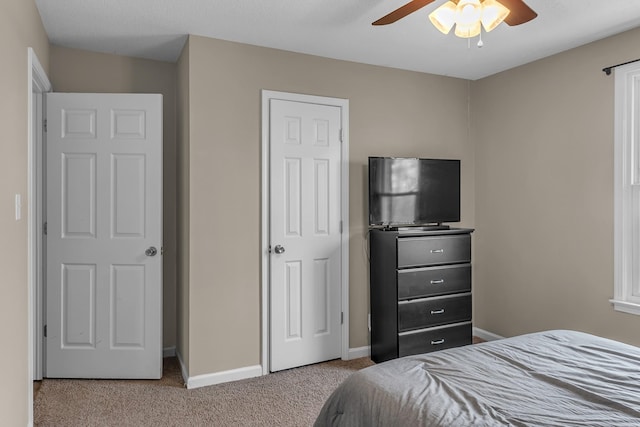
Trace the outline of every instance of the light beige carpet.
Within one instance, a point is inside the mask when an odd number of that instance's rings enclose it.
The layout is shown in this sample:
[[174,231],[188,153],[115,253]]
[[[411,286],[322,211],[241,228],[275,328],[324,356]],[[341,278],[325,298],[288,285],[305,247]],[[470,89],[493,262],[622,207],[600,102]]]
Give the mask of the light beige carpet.
[[345,361],[338,360],[284,371],[252,379],[189,390],[185,389],[176,358],[167,358],[165,362],[163,379],[155,381],[137,380],[64,380],[44,379],[34,401],[34,425],[39,426],[286,426],[310,426],[319,412],[326,398],[344,379],[357,370],[374,364],[367,358]]

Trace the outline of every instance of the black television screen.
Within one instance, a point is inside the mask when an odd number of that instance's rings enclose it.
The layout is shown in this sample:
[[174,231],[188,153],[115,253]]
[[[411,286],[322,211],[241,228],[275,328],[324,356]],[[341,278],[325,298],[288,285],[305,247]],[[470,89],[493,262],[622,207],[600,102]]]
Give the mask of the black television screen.
[[377,157],[369,157],[369,226],[416,226],[460,221],[460,160]]

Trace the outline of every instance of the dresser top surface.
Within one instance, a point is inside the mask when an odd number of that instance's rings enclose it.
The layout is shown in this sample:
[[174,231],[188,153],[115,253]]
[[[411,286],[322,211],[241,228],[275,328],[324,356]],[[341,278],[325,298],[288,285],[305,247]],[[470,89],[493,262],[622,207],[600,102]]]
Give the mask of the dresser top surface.
[[384,229],[371,229],[371,232],[382,233],[391,233],[395,234],[399,237],[403,237],[432,236],[442,235],[463,234],[468,234],[472,233],[475,229],[467,228],[460,228],[434,229],[418,227],[408,227],[405,229],[392,230]]

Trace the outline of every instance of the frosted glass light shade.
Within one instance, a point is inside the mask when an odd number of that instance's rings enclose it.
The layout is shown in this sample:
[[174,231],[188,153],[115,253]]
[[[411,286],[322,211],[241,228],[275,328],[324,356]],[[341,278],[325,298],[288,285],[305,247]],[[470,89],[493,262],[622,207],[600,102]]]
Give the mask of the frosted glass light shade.
[[482,14],[482,7],[479,0],[460,0],[456,7],[456,26],[455,33],[458,37],[467,38],[474,37],[480,33],[480,21]]
[[505,18],[510,14],[510,10],[496,0],[484,0],[482,6],[483,8],[481,21],[485,31],[489,32],[496,28],[499,24],[503,22]]
[[480,21],[482,14],[482,7],[479,0],[460,0],[456,7],[456,25],[470,26]]
[[480,34],[481,28],[481,24],[479,20],[470,24],[465,24],[457,23],[455,31],[455,35],[462,38],[469,38],[474,37]]
[[429,16],[429,18],[434,26],[440,31],[444,34],[448,34],[451,29],[455,23],[456,13],[456,4],[451,1],[448,1],[432,12]]

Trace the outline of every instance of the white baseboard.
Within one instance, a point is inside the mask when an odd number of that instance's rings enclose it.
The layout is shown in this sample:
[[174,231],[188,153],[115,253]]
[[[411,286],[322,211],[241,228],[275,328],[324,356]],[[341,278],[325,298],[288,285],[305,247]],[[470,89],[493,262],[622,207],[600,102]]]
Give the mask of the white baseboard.
[[187,389],[190,389],[230,382],[235,381],[262,376],[262,365],[255,365],[226,371],[207,374],[197,375],[189,378],[185,381]]
[[[193,376],[189,376],[185,365],[179,352],[176,351],[175,347],[164,349],[165,354],[172,352],[177,357],[180,367],[183,380],[187,389],[191,389],[213,385],[262,376],[263,372],[261,365],[255,365],[231,370]],[[363,357],[370,357],[370,345],[357,348],[350,348],[348,358],[351,360]]]
[[163,349],[163,358],[171,357],[175,357],[176,355],[176,347],[174,346],[170,346],[172,347],[167,347]]
[[261,365],[256,365],[225,371],[208,374],[197,375],[190,377],[184,364],[180,354],[178,351],[177,356],[181,369],[182,376],[187,389],[191,389],[213,385],[261,376],[262,376],[262,369]]
[[354,348],[350,348],[348,354],[348,360],[351,360],[364,357],[370,357],[371,352],[370,351],[370,346],[364,346],[362,347]]
[[473,335],[478,337],[486,341],[492,341],[502,339],[504,339],[504,337],[476,327],[473,327]]

